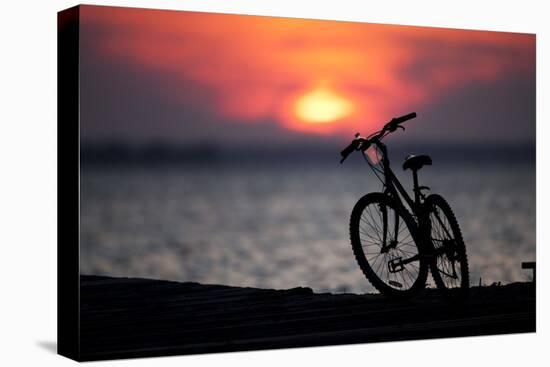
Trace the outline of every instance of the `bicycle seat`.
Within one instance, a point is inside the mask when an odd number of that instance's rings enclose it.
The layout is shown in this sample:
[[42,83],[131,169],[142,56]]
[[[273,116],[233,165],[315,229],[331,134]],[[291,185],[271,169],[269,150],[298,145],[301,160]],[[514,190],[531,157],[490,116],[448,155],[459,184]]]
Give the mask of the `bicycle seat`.
[[430,156],[426,155],[409,155],[405,160],[403,164],[403,170],[411,169],[411,170],[415,171],[421,168],[425,165],[432,165],[432,160]]

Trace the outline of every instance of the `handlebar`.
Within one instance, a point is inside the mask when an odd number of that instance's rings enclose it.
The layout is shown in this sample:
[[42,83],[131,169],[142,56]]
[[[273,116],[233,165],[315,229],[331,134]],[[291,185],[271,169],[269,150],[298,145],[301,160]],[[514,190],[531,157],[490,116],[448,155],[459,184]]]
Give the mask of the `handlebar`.
[[343,163],[352,152],[357,150],[361,150],[364,152],[370,145],[374,141],[382,139],[386,134],[393,132],[398,128],[405,129],[401,124],[409,120],[417,117],[417,113],[413,112],[406,115],[394,118],[384,125],[384,127],[379,131],[371,135],[367,138],[360,137],[360,133],[356,133],[355,138],[346,148],[339,153],[342,157],[339,163]]
[[345,148],[340,153],[340,154],[342,157],[342,159],[340,161],[341,165],[349,155],[359,147],[360,143],[361,142],[357,139],[355,139]]
[[417,116],[416,112],[413,112],[406,115],[400,116],[402,117],[395,118],[391,121],[393,121],[398,124],[400,124],[406,121],[417,117]]
[[395,131],[398,127],[400,127],[404,129],[400,124],[404,123],[404,122],[414,118],[418,115],[414,112],[396,118],[394,118],[384,126],[383,130],[385,130],[391,132]]

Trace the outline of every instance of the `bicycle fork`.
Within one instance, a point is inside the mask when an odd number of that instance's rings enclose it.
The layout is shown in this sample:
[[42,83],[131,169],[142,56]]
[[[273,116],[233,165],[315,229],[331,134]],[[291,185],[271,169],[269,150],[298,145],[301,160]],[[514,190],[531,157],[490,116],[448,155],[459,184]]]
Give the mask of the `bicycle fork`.
[[380,209],[382,213],[383,236],[382,241],[381,253],[388,253],[390,249],[396,248],[397,242],[399,224],[399,217],[397,213],[398,212],[394,212],[395,216],[394,225],[394,234],[393,239],[388,239],[388,213],[387,206],[383,204],[380,204]]
[[[388,213],[388,207],[381,203],[380,206],[380,210],[382,214],[382,244],[380,252],[382,254],[389,254],[390,258],[387,264],[389,273],[398,273],[404,270],[407,263],[415,260],[408,260],[410,259],[403,260],[401,256],[395,256],[394,254],[390,254],[390,250],[396,248],[398,241],[400,218],[396,210],[392,213]],[[403,284],[395,280],[388,279],[388,283],[393,286],[398,288],[402,288]],[[393,213],[394,218],[393,226],[390,226],[390,217]],[[389,232],[393,230],[393,234]]]

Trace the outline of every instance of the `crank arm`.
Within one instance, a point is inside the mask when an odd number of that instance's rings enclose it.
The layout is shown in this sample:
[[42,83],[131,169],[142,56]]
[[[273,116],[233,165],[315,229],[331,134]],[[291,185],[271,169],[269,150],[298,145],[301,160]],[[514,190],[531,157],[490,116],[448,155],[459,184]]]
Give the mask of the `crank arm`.
[[400,262],[404,265],[405,265],[412,262],[417,261],[422,257],[420,256],[422,255],[418,254],[406,259],[405,259]]

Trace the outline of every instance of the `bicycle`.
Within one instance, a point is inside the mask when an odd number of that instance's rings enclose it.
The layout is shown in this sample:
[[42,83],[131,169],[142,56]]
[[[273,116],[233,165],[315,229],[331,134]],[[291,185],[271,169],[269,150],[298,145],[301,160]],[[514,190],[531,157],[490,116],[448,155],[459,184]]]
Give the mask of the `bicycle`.
[[418,116],[414,112],[391,120],[380,130],[366,137],[362,137],[357,133],[354,140],[341,152],[341,164],[353,151],[360,151],[363,157],[383,185],[383,192],[371,192],[359,199],[352,210],[349,227],[351,243],[355,257],[363,273],[373,286],[383,294],[390,296],[411,296],[425,288],[429,269],[438,289],[442,289],[448,296],[465,297],[469,287],[469,273],[466,249],[458,222],[450,206],[444,198],[437,194],[424,195],[424,191],[431,190],[426,186],[418,186],[418,172],[423,166],[433,164],[429,155],[409,155],[403,163],[403,170],[412,170],[414,198],[411,198],[390,167],[386,146],[381,140],[398,129],[406,130],[401,124]]

